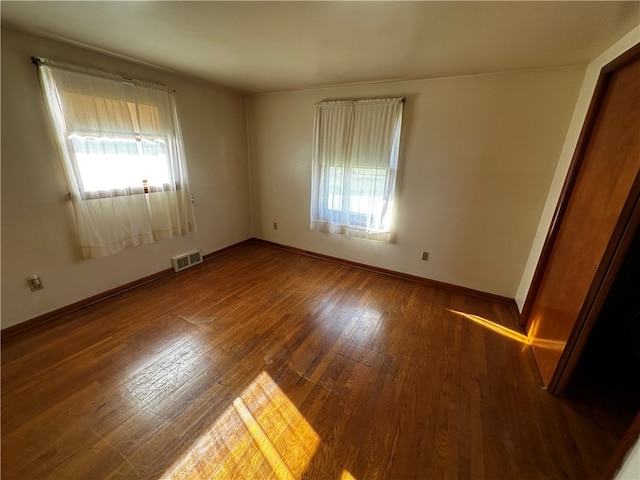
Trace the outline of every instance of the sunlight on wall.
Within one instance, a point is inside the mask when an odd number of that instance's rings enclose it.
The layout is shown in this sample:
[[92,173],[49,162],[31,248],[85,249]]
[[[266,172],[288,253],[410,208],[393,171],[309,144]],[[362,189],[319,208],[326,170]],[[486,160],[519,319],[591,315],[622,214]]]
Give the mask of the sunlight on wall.
[[479,316],[458,311],[450,309],[447,309],[451,312],[469,320],[501,335],[524,344],[529,345],[530,343],[527,336]]
[[242,393],[205,434],[163,475],[163,479],[268,479],[289,480],[298,479],[302,476],[319,445],[319,437],[292,403],[267,373],[263,372]]

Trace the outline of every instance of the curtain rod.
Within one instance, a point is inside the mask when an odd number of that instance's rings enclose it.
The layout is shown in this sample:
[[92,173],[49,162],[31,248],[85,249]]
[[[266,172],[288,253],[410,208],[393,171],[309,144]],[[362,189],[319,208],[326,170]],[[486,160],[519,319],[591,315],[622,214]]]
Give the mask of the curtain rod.
[[317,102],[317,105],[321,106],[342,105],[348,105],[363,104],[372,103],[370,104],[379,103],[405,103],[405,97],[393,97],[389,98],[380,98],[358,99],[332,100],[327,99]]
[[76,65],[40,57],[31,57],[32,62],[38,67],[43,66],[60,69],[118,81],[129,84],[162,90],[170,92],[175,92],[175,89],[163,84],[140,80],[96,69]]

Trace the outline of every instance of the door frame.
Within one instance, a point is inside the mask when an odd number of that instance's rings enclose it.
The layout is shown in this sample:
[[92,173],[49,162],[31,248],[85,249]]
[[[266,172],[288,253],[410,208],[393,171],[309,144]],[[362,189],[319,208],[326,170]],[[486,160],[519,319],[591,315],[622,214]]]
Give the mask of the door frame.
[[[640,220],[640,208],[638,204],[640,192],[640,172],[636,177],[632,188],[617,223],[585,301],[570,335],[548,389],[553,394],[560,394],[564,391],[613,282]],[[583,164],[588,145],[605,97],[611,77],[617,71],[640,58],[640,44],[637,44],[606,65],[601,70],[579,138],[541,253],[520,317],[520,326],[529,327],[530,315],[541,285],[544,274],[549,264],[552,251],[565,215],[580,170]]]

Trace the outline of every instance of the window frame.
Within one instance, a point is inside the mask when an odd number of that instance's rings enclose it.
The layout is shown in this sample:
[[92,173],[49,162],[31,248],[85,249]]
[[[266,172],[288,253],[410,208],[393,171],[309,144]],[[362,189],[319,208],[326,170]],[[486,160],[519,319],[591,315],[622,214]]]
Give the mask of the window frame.
[[[125,78],[117,75],[47,59],[33,59],[38,68],[45,105],[49,115],[61,163],[65,173],[76,221],[76,230],[83,257],[88,259],[114,254],[124,249],[197,232],[192,198],[189,187],[186,159],[173,89],[160,84]],[[114,184],[100,185],[100,171],[93,178],[98,180],[92,184],[81,167],[83,153],[90,158],[92,154],[102,156],[101,161],[119,158],[121,164],[126,165],[129,154],[134,158],[148,160],[154,157],[161,162],[161,173],[152,178],[149,169],[131,174],[134,179],[118,183],[116,171]],[[105,141],[106,145],[92,144],[92,139]],[[117,144],[121,139],[125,144]]]
[[[403,98],[338,101],[323,101],[316,104],[310,214],[310,228],[330,233],[344,234],[377,240],[390,241],[392,236],[395,196],[395,188],[401,133]],[[335,169],[342,169],[342,175],[336,175]],[[362,113],[358,113],[358,107],[363,107]]]

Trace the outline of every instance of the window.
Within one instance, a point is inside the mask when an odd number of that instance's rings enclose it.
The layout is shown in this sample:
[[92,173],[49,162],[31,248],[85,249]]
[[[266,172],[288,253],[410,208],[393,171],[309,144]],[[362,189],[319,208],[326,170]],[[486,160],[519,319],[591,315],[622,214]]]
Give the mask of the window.
[[165,86],[126,79],[118,76],[37,58],[42,86],[62,158],[77,220],[83,254],[87,258],[107,255],[129,247],[182,235],[196,230],[189,190],[180,131],[172,92]]
[[327,208],[331,221],[336,224],[340,224],[343,212],[347,213],[348,225],[365,229],[374,225],[376,220],[382,217],[386,179],[388,175],[388,169],[362,168],[353,167],[348,175],[344,175],[345,167],[329,166],[327,174],[328,180]]
[[[171,183],[171,173],[170,156],[167,150],[170,136],[168,132],[143,131],[141,125],[153,120],[159,121],[159,106],[137,103],[126,101],[126,109],[122,113],[131,117],[131,124],[115,129],[100,127],[95,125],[91,128],[87,119],[70,119],[70,123],[73,127],[67,137],[73,154],[70,158],[75,161],[84,199],[100,195],[99,192],[114,191],[114,194],[129,189],[143,188],[148,192],[149,186],[162,187]],[[67,114],[77,116],[81,113],[87,115],[87,110],[98,112],[97,104],[101,104],[105,110],[114,110],[117,106],[117,101],[103,97],[75,94],[67,92],[62,97]],[[72,109],[81,110],[76,113]]]
[[332,233],[338,233],[385,241],[390,240],[401,124],[403,99],[391,99],[348,101],[325,101],[317,104],[312,173],[311,228]]

